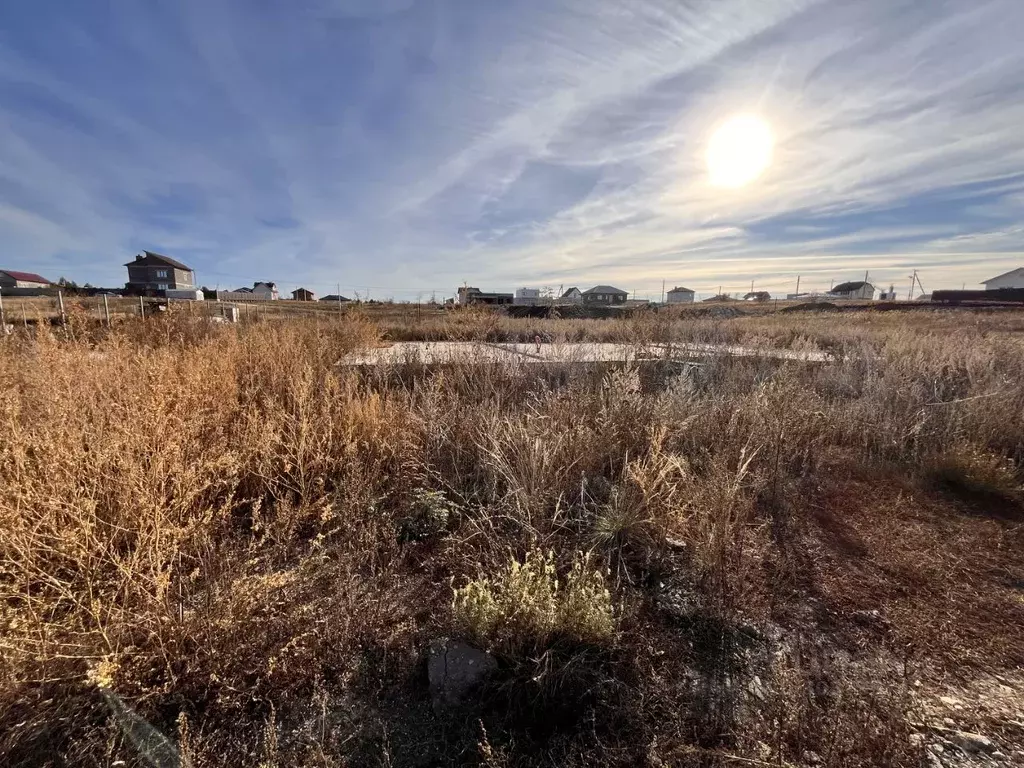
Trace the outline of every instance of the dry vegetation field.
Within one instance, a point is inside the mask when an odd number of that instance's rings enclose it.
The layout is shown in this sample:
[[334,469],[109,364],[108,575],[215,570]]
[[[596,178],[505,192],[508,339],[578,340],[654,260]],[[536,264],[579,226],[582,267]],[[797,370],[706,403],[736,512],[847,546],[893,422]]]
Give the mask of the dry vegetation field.
[[[1024,313],[1006,312],[717,313],[700,309],[611,320],[528,320],[489,313],[357,309],[225,326],[182,312],[103,328],[77,312],[66,329],[41,325],[0,339],[0,764],[15,766],[632,766],[743,765],[890,766],[1024,764],[1024,494]],[[704,341],[831,351],[836,361],[822,366],[714,356],[684,375],[657,367],[405,366],[357,371],[338,364],[348,352],[383,339],[533,340]],[[434,709],[427,673],[428,649],[445,637],[491,652],[497,669],[462,708]]]

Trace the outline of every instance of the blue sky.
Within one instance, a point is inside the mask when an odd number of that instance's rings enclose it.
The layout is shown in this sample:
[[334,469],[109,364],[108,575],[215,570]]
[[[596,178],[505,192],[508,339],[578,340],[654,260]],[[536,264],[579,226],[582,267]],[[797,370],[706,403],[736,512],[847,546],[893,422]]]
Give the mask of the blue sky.
[[[231,287],[269,278],[284,286],[403,299],[451,294],[463,280],[486,289],[612,283],[643,297],[660,295],[662,280],[708,292],[756,287],[773,291],[822,288],[869,272],[875,284],[907,288],[910,270],[919,269],[926,289],[967,285],[1024,264],[1024,4],[1018,0],[223,0],[52,0],[0,4],[0,266],[114,286],[126,281],[123,265],[140,249],[158,250],[193,264],[201,284]],[[776,141],[773,164],[758,181],[737,191],[711,187],[703,158],[709,135],[728,116],[751,111],[770,122]]]

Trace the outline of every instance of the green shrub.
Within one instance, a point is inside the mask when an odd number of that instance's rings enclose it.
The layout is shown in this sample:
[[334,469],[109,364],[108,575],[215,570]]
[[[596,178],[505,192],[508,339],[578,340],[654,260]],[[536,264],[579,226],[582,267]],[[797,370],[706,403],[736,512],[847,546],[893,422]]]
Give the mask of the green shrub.
[[465,634],[482,645],[512,648],[522,643],[545,645],[558,638],[597,644],[611,640],[615,633],[618,618],[606,582],[606,574],[594,566],[589,553],[577,555],[564,581],[558,580],[553,553],[533,549],[522,562],[512,558],[506,569],[495,578],[474,580],[454,592],[453,609],[457,623]]

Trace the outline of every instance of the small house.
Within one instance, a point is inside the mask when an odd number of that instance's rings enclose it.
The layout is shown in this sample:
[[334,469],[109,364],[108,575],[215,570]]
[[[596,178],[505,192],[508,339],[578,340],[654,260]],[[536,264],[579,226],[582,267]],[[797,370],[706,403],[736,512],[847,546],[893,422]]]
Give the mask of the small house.
[[684,287],[675,287],[667,293],[667,303],[672,304],[693,303],[695,298],[695,291]]
[[618,305],[625,304],[628,297],[627,292],[609,285],[599,285],[583,292],[582,296],[584,304],[593,305]]
[[869,300],[873,299],[875,290],[871,283],[864,281],[852,281],[842,283],[833,287],[828,294],[829,298],[836,299],[850,299]]
[[986,290],[1013,289],[1020,289],[1024,288],[1024,267],[1020,267],[982,282]]
[[279,300],[279,293],[276,284],[273,282],[263,281],[265,282],[255,282],[252,289],[253,298],[260,300]]
[[350,299],[341,295],[327,295],[322,297],[317,301],[324,303],[333,303],[337,304],[350,302]]
[[576,287],[572,287],[562,293],[559,299],[560,303],[582,304],[583,300],[583,293]]
[[540,289],[530,288],[520,288],[516,290],[513,303],[519,306],[535,306],[541,302],[541,293]]
[[0,270],[0,289],[38,289],[47,288],[52,284],[49,280],[37,274],[33,273],[9,270]]
[[316,301],[315,293],[302,287],[301,287],[291,292],[292,300],[296,301],[311,302]]
[[464,306],[474,304],[497,305],[512,305],[514,298],[512,293],[502,293],[484,292],[476,287],[461,286],[458,290],[458,303]]
[[129,279],[125,286],[125,292],[142,294],[160,292],[170,289],[188,289],[195,288],[195,277],[192,269],[178,260],[154,252],[144,251],[136,256],[135,260],[126,264]]

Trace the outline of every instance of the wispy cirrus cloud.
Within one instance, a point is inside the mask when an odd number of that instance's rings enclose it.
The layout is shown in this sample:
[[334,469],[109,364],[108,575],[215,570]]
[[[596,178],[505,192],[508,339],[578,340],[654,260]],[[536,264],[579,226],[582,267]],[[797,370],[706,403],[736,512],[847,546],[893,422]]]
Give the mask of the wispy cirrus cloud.
[[[708,291],[758,285],[784,291],[800,273],[811,288],[870,272],[879,283],[904,280],[908,269],[921,269],[935,287],[979,280],[1024,262],[1024,132],[1024,52],[1014,35],[1024,21],[1024,7],[1012,0],[894,3],[887,0],[648,0],[521,0],[500,5],[454,0],[313,0],[252,5],[236,0],[114,5],[104,12],[65,2],[61,13],[17,3],[0,9],[0,231],[5,264],[110,284],[124,281],[120,265],[138,248],[162,249],[194,263],[203,282],[226,284],[272,279],[407,298],[470,280],[485,286],[612,282],[643,294],[659,291],[662,278]],[[754,111],[770,122],[776,135],[774,163],[759,182],[735,192],[712,188],[703,165],[703,151],[714,126],[733,113]]]

